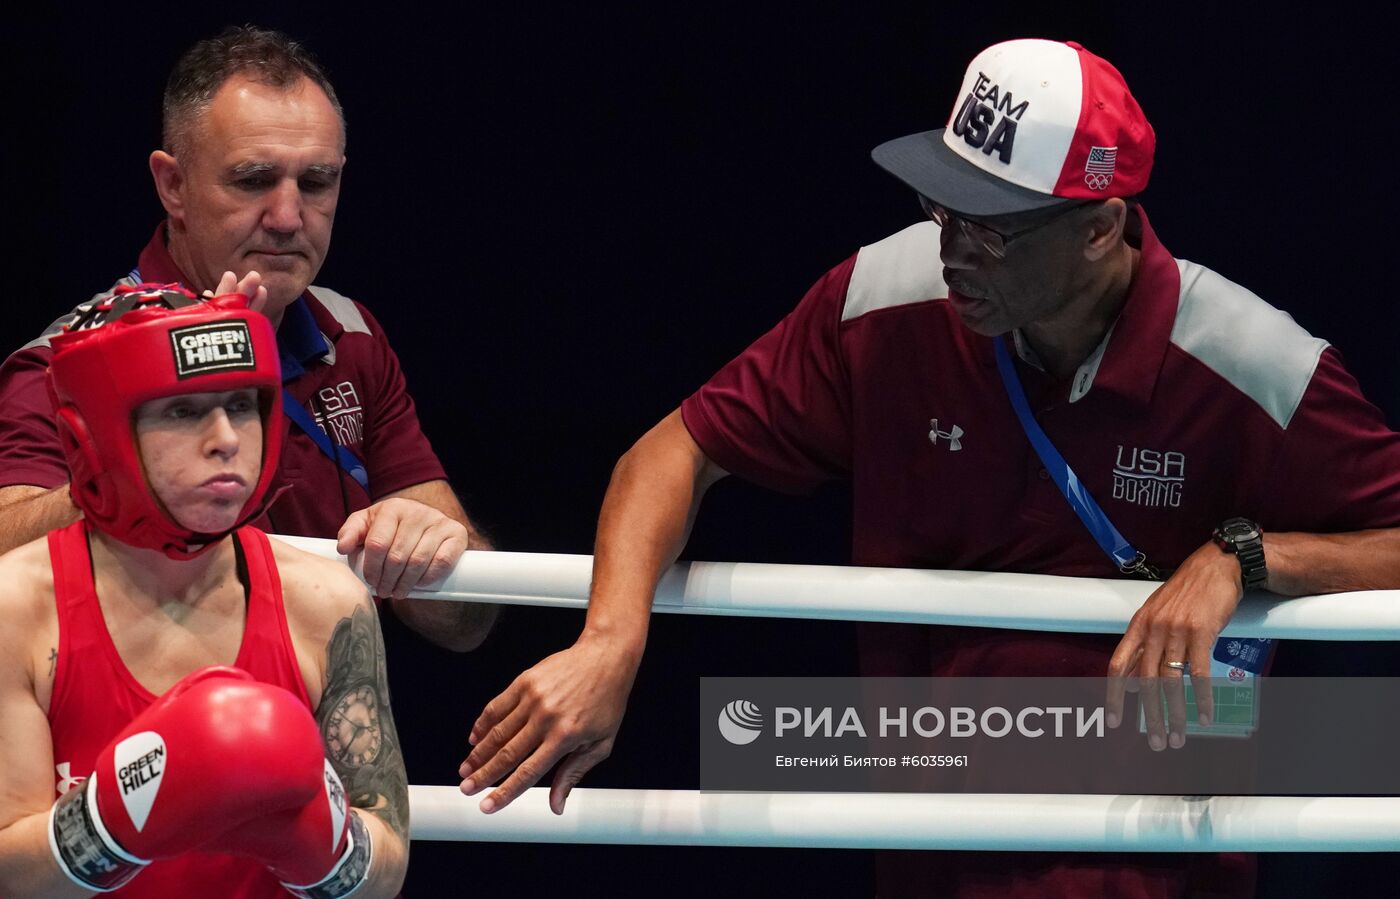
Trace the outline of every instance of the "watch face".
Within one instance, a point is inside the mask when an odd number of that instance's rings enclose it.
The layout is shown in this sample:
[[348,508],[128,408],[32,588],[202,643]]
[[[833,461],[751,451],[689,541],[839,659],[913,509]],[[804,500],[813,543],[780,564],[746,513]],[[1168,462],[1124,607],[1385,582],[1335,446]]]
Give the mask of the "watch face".
[[1243,519],[1233,519],[1222,524],[1220,528],[1221,536],[1233,543],[1257,539],[1260,535],[1259,529],[1253,523]]

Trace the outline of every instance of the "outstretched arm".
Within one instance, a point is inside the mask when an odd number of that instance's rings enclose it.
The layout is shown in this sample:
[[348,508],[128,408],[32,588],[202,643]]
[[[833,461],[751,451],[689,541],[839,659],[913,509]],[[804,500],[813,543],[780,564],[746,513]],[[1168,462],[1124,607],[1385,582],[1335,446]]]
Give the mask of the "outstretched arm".
[[680,555],[704,492],[727,473],[709,459],[690,436],[677,409],[644,435],[616,466],[600,514],[589,605],[585,628],[574,645],[545,659],[524,673],[486,706],[470,733],[474,748],[461,767],[462,791],[470,796],[506,777],[505,781],[482,801],[480,808],[489,813],[510,803],[558,763],[550,795],[551,809],[561,814],[568,794],[586,772],[610,754],[644,648],[653,594],[663,571]]

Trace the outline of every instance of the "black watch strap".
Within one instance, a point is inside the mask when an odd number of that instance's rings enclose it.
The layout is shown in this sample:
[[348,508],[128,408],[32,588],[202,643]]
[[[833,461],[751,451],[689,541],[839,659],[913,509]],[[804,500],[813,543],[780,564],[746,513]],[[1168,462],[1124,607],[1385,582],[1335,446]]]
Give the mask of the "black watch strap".
[[1248,519],[1236,517],[1222,522],[1214,531],[1214,541],[1223,551],[1235,554],[1240,564],[1242,583],[1245,589],[1255,589],[1263,586],[1268,576],[1263,546],[1263,532],[1259,525]]

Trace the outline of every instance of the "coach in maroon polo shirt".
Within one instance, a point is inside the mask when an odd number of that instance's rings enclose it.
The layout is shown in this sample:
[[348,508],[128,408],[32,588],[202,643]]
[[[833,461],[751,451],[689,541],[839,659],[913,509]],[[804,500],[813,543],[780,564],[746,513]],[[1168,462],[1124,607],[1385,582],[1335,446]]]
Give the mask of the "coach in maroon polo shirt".
[[[365,576],[378,596],[392,597],[395,610],[410,626],[444,646],[467,650],[481,642],[494,619],[495,608],[405,599],[411,587],[444,574],[468,547],[491,548],[471,526],[420,426],[397,359],[378,323],[365,307],[327,288],[311,285],[328,251],[344,159],[344,118],[333,88],[315,60],[283,34],[240,27],[195,45],[176,65],[164,98],[164,148],[150,155],[151,172],[167,216],[122,284],[179,282],[194,291],[245,292],[277,328],[289,419],[288,436],[266,514],[255,523],[275,533],[338,538],[341,553],[363,548]],[[79,516],[68,494],[68,476],[43,378],[51,355],[47,338],[74,317],[69,313],[0,366],[0,552],[22,544]]]
[[[535,665],[488,705],[473,730],[474,749],[462,767],[463,791],[474,794],[507,777],[481,804],[489,810],[505,805],[559,761],[550,803],[559,812],[570,789],[610,750],[642,651],[655,584],[684,544],[689,522],[708,486],[730,473],[785,491],[804,491],[830,479],[849,479],[854,493],[854,564],[1113,577],[1121,571],[1081,522],[1032,447],[997,368],[997,340],[1037,422],[1114,524],[1156,567],[1175,571],[1141,608],[1124,637],[885,625],[862,627],[863,670],[882,675],[1101,675],[1111,671],[1179,679],[1186,664],[1208,669],[1212,644],[1240,601],[1244,581],[1289,596],[1400,584],[1400,531],[1400,485],[1400,440],[1362,396],[1334,350],[1254,295],[1201,265],[1172,258],[1133,199],[1148,183],[1154,134],[1116,69],[1074,44],[1032,40],[997,44],[972,61],[946,129],[903,137],[874,150],[875,161],[915,190],[930,219],[862,249],[819,280],[796,309],[639,440],[618,464],[602,508],[587,623],[575,645]],[[880,896],[1248,895],[1251,864],[1244,858],[1058,854],[880,853]],[[1154,734],[1153,748],[1181,745],[1175,722],[1171,734]],[[1235,518],[1253,525],[1226,529],[1218,546],[1212,530]]]

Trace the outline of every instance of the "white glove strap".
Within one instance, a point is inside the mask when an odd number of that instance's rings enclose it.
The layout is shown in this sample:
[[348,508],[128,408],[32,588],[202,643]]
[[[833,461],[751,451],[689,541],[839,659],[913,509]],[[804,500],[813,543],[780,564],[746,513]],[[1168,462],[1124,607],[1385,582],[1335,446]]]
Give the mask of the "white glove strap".
[[369,833],[359,815],[350,812],[347,838],[347,845],[340,859],[325,878],[312,885],[295,885],[282,882],[282,886],[299,899],[342,899],[351,895],[367,880],[372,860],[372,848]]
[[107,831],[97,811],[95,795],[96,778],[94,774],[59,798],[50,809],[48,827],[49,845],[59,867],[68,879],[84,889],[100,892],[110,892],[126,884],[149,862],[131,855],[122,849]]

